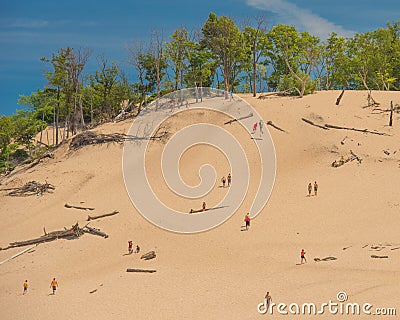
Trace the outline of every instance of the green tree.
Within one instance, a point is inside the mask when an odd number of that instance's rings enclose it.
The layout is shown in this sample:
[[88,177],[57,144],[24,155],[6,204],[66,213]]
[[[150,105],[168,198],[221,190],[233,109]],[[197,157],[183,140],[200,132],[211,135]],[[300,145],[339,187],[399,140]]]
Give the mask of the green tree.
[[225,92],[232,91],[234,82],[239,72],[234,69],[240,67],[240,63],[244,52],[244,45],[243,36],[239,29],[232,19],[225,16],[218,17],[213,13],[210,14],[206,22],[202,28],[202,38],[199,43],[204,47],[210,50],[213,54],[215,59],[219,65],[223,77]]
[[299,86],[295,85],[294,89],[298,92],[299,96],[303,97],[306,87],[310,80],[310,75],[316,62],[318,55],[318,50],[319,38],[311,35],[307,32],[298,33],[296,29],[290,26],[279,24],[271,29],[268,34],[268,37],[272,45],[271,49],[272,55],[272,59],[283,59],[291,75],[295,81],[299,83]]
[[189,36],[187,31],[185,27],[175,30],[173,34],[170,37],[171,41],[166,44],[166,56],[169,63],[169,67],[172,69],[173,75],[174,86],[174,90],[177,90],[183,86],[184,78],[184,74],[187,67],[187,58],[188,46],[190,41]]

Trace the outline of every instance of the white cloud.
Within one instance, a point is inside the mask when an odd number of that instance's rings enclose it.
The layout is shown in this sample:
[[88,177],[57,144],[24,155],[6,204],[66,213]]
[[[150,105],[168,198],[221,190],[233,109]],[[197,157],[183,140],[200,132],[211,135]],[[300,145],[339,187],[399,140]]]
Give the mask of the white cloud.
[[247,4],[258,9],[271,12],[277,14],[279,18],[283,23],[295,26],[298,29],[307,31],[312,34],[318,36],[322,39],[326,39],[331,32],[336,32],[338,35],[348,37],[354,35],[354,31],[344,29],[343,27],[323,18],[309,10],[301,8],[291,2],[284,0],[246,0]]
[[40,28],[44,27],[48,25],[48,21],[42,20],[36,20],[22,19],[19,19],[12,21],[9,26],[9,27],[20,28]]

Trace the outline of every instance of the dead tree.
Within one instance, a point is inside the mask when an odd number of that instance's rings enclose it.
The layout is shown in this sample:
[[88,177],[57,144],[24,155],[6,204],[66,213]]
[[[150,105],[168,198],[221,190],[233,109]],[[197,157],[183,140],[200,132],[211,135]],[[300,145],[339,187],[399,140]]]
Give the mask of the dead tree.
[[88,207],[84,207],[71,205],[67,203],[63,206],[67,208],[72,208],[82,210],[93,210],[96,208]]
[[144,273],[154,273],[157,271],[155,270],[136,269],[133,269],[129,268],[125,271],[128,272]]
[[19,247],[36,244],[53,241],[62,238],[69,239],[73,239],[78,238],[85,233],[84,232],[79,226],[77,222],[75,225],[74,225],[69,229],[60,230],[51,232],[50,233],[46,233],[42,236],[38,238],[30,239],[30,240],[14,242],[10,243],[8,247],[2,249],[5,250],[11,248]]
[[370,131],[367,129],[361,129],[345,127],[335,125],[325,124],[325,127],[328,128],[333,129],[348,130],[360,132],[365,133],[380,135],[388,136],[390,135],[385,133],[374,131]]
[[345,90],[343,89],[341,93],[337,99],[336,101],[336,105],[340,105],[339,104],[344,94]]
[[95,235],[102,236],[100,237],[108,238],[108,235],[105,233],[96,228],[92,227],[89,227],[87,224],[83,229],[83,230],[85,233],[89,233]]
[[372,94],[371,90],[369,90],[367,99],[368,101],[368,107],[371,107],[380,106],[380,103],[375,101],[373,97],[372,98]]
[[156,255],[155,251],[149,251],[151,252],[147,252],[147,253],[142,255],[141,258],[141,259],[148,260],[154,259],[156,256]]
[[392,126],[393,122],[393,101],[391,101],[390,116],[389,122],[389,126]]
[[316,124],[310,120],[306,119],[307,118],[302,118],[303,121],[313,126],[315,126],[322,129],[327,130],[328,130],[330,129],[325,126]]
[[7,194],[10,196],[18,196],[22,197],[34,195],[38,195],[36,196],[42,195],[47,192],[52,193],[50,190],[55,190],[55,186],[52,185],[46,182],[43,184],[39,183],[35,181],[30,181],[21,187],[13,188],[1,189],[0,191],[12,191]]
[[92,216],[88,215],[87,221],[89,221],[105,217],[115,215],[119,213],[119,211],[115,210],[113,212],[100,215],[96,216]]

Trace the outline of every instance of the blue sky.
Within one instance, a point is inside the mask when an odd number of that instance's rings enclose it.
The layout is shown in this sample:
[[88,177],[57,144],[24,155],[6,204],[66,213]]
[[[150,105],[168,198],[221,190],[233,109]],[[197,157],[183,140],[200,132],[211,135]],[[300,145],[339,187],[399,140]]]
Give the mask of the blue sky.
[[126,70],[126,74],[134,81],[133,72],[126,63],[127,53],[124,44],[131,43],[133,39],[146,39],[152,30],[163,31],[166,36],[170,35],[174,29],[184,26],[189,30],[200,28],[211,11],[217,14],[230,16],[238,22],[256,15],[266,15],[271,25],[281,23],[293,25],[300,30],[306,30],[322,38],[333,31],[345,36],[358,32],[372,31],[380,27],[385,27],[387,21],[392,22],[400,19],[400,0],[394,0],[271,0],[204,0],[200,1],[182,0],[116,0],[112,1],[96,0],[70,0],[66,1],[42,0],[16,0],[12,1],[0,0],[0,114],[12,114],[18,107],[17,102],[20,94],[27,95],[47,84],[43,75],[47,66],[40,61],[40,57],[49,57],[60,48],[70,46],[77,48],[82,47],[89,47],[94,50],[85,72],[93,72],[96,68],[96,57],[103,53],[107,59],[118,63]]

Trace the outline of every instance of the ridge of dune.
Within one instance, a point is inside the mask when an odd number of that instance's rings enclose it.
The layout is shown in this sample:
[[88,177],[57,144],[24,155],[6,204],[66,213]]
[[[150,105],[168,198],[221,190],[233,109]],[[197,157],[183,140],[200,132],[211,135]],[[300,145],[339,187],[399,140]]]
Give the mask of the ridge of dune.
[[[397,295],[400,291],[398,264],[400,259],[400,227],[398,223],[400,204],[399,196],[400,184],[400,114],[394,112],[393,127],[388,127],[389,114],[366,108],[367,91],[346,91],[339,106],[334,105],[340,91],[327,91],[308,95],[301,99],[290,97],[268,97],[260,99],[244,94],[240,96],[255,108],[266,122],[271,121],[286,133],[267,125],[275,146],[277,161],[276,179],[271,197],[264,209],[252,222],[249,232],[239,231],[256,188],[250,187],[248,196],[237,213],[219,227],[200,234],[186,235],[167,232],[151,224],[136,211],[125,190],[121,163],[123,144],[113,143],[86,147],[70,152],[67,142],[54,151],[55,159],[46,159],[39,165],[4,178],[0,187],[19,186],[28,181],[48,182],[56,186],[55,193],[23,198],[10,197],[0,190],[0,247],[6,247],[10,242],[34,238],[43,234],[43,226],[48,231],[69,227],[78,221],[80,225],[86,224],[87,216],[119,210],[118,215],[89,223],[110,235],[107,239],[87,234],[75,240],[62,240],[40,244],[34,250],[0,266],[0,299],[1,319],[50,319],[56,315],[58,319],[128,319],[254,319],[258,317],[257,304],[262,302],[266,291],[270,291],[275,302],[326,302],[344,290],[352,301],[369,302],[377,306],[400,308]],[[180,169],[183,179],[190,184],[198,183],[198,166],[211,159],[218,173],[230,171],[225,158],[216,150],[202,145],[189,150],[181,160]],[[161,186],[157,191],[161,199],[182,210],[197,205],[169,195],[157,165],[162,146],[155,144],[148,150],[149,164],[156,168],[149,173],[151,184]],[[374,130],[388,134],[384,136],[341,130],[323,130],[306,123],[300,118],[307,118],[319,124],[331,124],[345,127]],[[169,119],[168,126],[172,132],[194,121],[204,121],[204,116],[192,112]],[[374,91],[374,98],[381,103],[381,110],[400,103],[400,92]],[[128,239],[140,245],[143,253],[152,250],[156,251],[157,258],[145,262],[136,254],[126,257]],[[132,120],[98,126],[94,131],[104,133],[127,132]],[[350,155],[350,149],[362,158],[362,163],[349,162],[338,168],[330,167],[333,161]],[[250,168],[256,176],[259,161],[247,140]],[[316,181],[319,185],[318,196],[307,197],[307,184]],[[96,208],[91,212],[64,208],[65,202]],[[126,268],[157,269],[155,274],[128,274]],[[226,191],[216,188],[209,197],[209,204],[217,203]],[[58,279],[60,287],[55,296],[50,296],[49,283],[54,276]],[[0,250],[1,261],[25,248]],[[26,278],[30,283],[28,295],[22,296],[22,284]],[[223,115],[212,114],[207,121],[216,122],[226,120]],[[300,266],[300,251],[306,249],[308,263]],[[333,256],[338,260],[317,262],[312,259]],[[389,259],[372,259],[374,255],[388,255]],[[339,316],[324,314],[323,319],[333,319]],[[246,145],[246,136],[241,134],[241,143]],[[233,183],[240,181],[240,177],[233,177]]]

